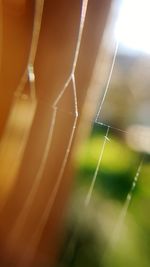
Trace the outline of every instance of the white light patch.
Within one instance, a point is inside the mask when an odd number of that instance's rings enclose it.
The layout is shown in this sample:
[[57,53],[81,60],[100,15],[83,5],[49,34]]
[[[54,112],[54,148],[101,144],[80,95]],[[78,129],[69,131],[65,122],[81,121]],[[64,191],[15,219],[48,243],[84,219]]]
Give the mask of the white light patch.
[[150,53],[150,36],[149,32],[150,24],[150,0],[123,0],[122,2],[118,20],[116,25],[115,34],[117,38],[118,42],[127,48],[147,53]]
[[34,70],[32,65],[29,65],[28,68],[29,81],[32,82],[36,81],[35,80],[35,77]]
[[137,151],[150,153],[150,127],[146,126],[138,125],[133,125],[128,128],[126,136],[126,140],[129,146],[135,150]]

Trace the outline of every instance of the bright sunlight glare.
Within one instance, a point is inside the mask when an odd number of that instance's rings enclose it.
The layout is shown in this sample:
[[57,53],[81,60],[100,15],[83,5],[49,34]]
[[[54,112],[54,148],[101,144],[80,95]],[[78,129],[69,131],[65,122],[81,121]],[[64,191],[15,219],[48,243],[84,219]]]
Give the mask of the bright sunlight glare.
[[150,36],[149,32],[150,26],[150,0],[122,0],[122,2],[121,6],[118,20],[116,25],[115,34],[118,40],[118,42],[126,48],[143,52],[148,53],[150,54]]

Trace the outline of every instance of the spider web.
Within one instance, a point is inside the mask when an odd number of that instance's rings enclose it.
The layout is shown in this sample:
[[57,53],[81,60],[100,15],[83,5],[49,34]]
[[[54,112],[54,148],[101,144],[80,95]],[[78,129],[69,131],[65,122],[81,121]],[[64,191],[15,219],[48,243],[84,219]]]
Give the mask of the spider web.
[[[3,135],[0,141],[0,159],[1,171],[0,175],[2,184],[5,180],[6,190],[3,185],[1,187],[5,190],[3,198],[1,202],[1,209],[2,209],[7,199],[7,194],[11,187],[14,183],[17,176],[20,165],[27,142],[32,124],[34,116],[36,111],[36,107],[37,101],[36,102],[35,81],[34,64],[38,41],[41,24],[42,13],[43,9],[43,1],[37,1],[35,5],[35,14],[33,26],[33,32],[31,42],[29,55],[28,56],[27,65],[23,74],[20,80],[17,88],[14,94],[13,99],[10,110],[10,113],[7,119],[6,124]],[[24,93],[27,84],[29,88],[29,94]],[[3,37],[3,30],[1,25],[1,34]],[[5,167],[9,164],[9,168]],[[1,45],[2,50],[3,45]],[[14,161],[14,156],[15,155],[15,160]],[[1,195],[3,194],[1,191]]]
[[[108,142],[111,142],[111,138],[109,138],[109,134],[111,133],[111,130],[120,132],[128,135],[128,131],[108,124],[100,120],[101,116],[101,112],[106,99],[108,93],[110,89],[110,86],[114,70],[119,48],[119,42],[117,41],[111,65],[105,89],[102,96],[98,110],[98,111],[95,118],[94,124],[106,129],[102,146],[100,146],[100,149],[98,158],[95,171],[92,178],[91,177],[91,181],[87,195],[85,199],[85,206],[87,209],[89,205],[91,200],[94,189],[94,188],[98,174],[101,170],[101,162],[102,162],[105,151],[106,145],[107,147]],[[105,260],[105,256],[107,259],[107,253],[115,247],[118,241],[121,237],[121,233],[128,211],[131,202],[133,197],[134,191],[137,185],[138,181],[144,162],[144,156],[143,156],[138,165],[134,177],[133,177],[131,186],[125,200],[119,216],[116,223],[115,224],[114,229],[112,235],[108,241],[108,246],[105,251],[103,256],[103,260]]]
[[[118,53],[119,46],[119,42],[117,42],[116,45],[113,58],[106,84],[104,92],[100,102],[99,108],[95,118],[94,123],[95,124],[102,128],[106,129],[105,132],[103,143],[100,147],[99,154],[95,170],[91,179],[90,185],[84,202],[85,207],[88,209],[93,193],[95,184],[97,179],[98,173],[101,172],[101,165],[107,144],[111,142],[111,138],[108,136],[111,134],[111,130],[114,131],[121,132],[125,134],[128,134],[128,130],[111,125],[104,121],[102,120],[101,122],[101,113],[108,93],[110,89],[110,85],[112,78],[116,62],[116,60]],[[116,222],[114,228],[113,233],[108,242],[108,249],[112,249],[112,247],[115,247],[117,242],[121,237],[121,233],[128,211],[130,205],[133,197],[135,188],[136,188],[145,159],[142,157],[139,162],[132,179],[132,183],[128,193],[127,194],[122,208],[119,217]],[[74,235],[71,239],[75,239]],[[106,253],[108,252],[106,248]],[[104,255],[105,257],[105,252]]]
[[[29,214],[38,191],[44,171],[48,161],[48,156],[50,152],[56,124],[57,118],[57,114],[59,110],[59,104],[63,98],[66,91],[71,88],[73,94],[74,108],[74,119],[66,150],[64,156],[55,184],[48,201],[45,207],[42,215],[38,223],[36,228],[30,238],[30,244],[28,249],[24,251],[24,255],[23,255],[18,259],[18,263],[33,259],[40,241],[41,237],[50,214],[56,198],[62,179],[68,159],[73,141],[77,123],[78,119],[78,107],[76,81],[75,73],[80,49],[83,32],[86,15],[87,12],[88,0],[83,0],[82,4],[79,29],[74,56],[70,73],[63,87],[58,95],[54,101],[52,105],[52,118],[50,122],[48,136],[47,140],[45,144],[45,148],[43,156],[40,164],[33,184],[26,200],[22,209],[17,217],[13,226],[9,234],[9,243],[13,247],[20,238],[25,225]],[[33,69],[33,65],[29,64],[29,78],[31,82],[35,80]],[[28,254],[28,260],[26,258]]]
[[[96,166],[93,176],[91,177],[91,181],[88,192],[87,193],[84,204],[87,209],[88,209],[93,194],[94,188],[97,178],[99,172],[101,172],[101,165],[107,144],[111,142],[111,138],[109,138],[110,133],[111,135],[111,130],[121,132],[128,135],[128,131],[124,129],[118,128],[114,126],[108,124],[100,120],[101,116],[101,112],[106,98],[110,88],[111,78],[112,80],[113,73],[118,52],[119,44],[117,41],[116,45],[113,58],[105,88],[99,107],[94,123],[95,124],[101,127],[106,129],[103,142],[100,148]],[[141,160],[139,162],[134,175],[132,179],[132,183],[128,193],[126,197],[122,208],[120,212],[120,214],[115,224],[114,229],[109,241],[105,252],[104,253],[103,259],[105,259],[105,257],[109,251],[110,250],[116,246],[116,244],[121,237],[121,233],[123,229],[122,229],[125,222],[129,207],[131,203],[134,193],[136,187],[138,182],[139,178],[144,162],[144,155]],[[75,240],[75,235],[73,235],[72,240],[73,243]]]
[[[68,159],[71,149],[74,138],[75,133],[78,120],[78,104],[77,93],[76,78],[75,73],[78,60],[84,27],[86,16],[88,4],[88,0],[83,0],[82,4],[79,29],[74,56],[70,73],[63,87],[54,101],[52,105],[52,118],[49,125],[49,131],[47,140],[45,146],[44,154],[38,169],[34,183],[30,191],[26,201],[21,211],[15,221],[14,225],[11,230],[9,238],[9,243],[13,244],[17,242],[21,235],[24,227],[26,223],[28,215],[31,209],[32,204],[35,198],[40,185],[41,180],[48,160],[48,156],[50,152],[56,124],[59,107],[60,102],[63,98],[66,91],[69,87],[71,85],[73,95],[74,115],[74,119],[71,131],[66,149],[59,173],[56,178],[56,182],[42,215],[40,219],[34,232],[30,238],[29,251],[26,251],[19,261],[23,262],[24,258],[28,255],[30,261],[35,253],[40,241],[41,237],[55,201],[62,179]],[[111,129],[123,132],[128,132],[100,121],[100,117],[101,113],[109,88],[112,77],[118,50],[118,44],[117,42],[107,82],[101,102],[94,123],[101,126],[106,128],[104,139],[99,155],[96,168],[92,178],[91,182],[85,201],[85,205],[87,208],[91,200],[98,173],[100,170],[104,152],[107,145],[111,140],[109,136]],[[137,184],[139,176],[143,163],[143,158],[140,162],[134,177],[131,188],[127,196],[118,221],[114,230],[114,236],[118,238],[128,210],[130,203],[132,199],[134,190]],[[33,66],[33,62],[28,66],[28,70],[29,80],[33,88],[33,94],[35,97],[35,90],[34,85],[35,79]],[[113,245],[117,240],[113,237],[111,241],[113,241]],[[23,84],[24,82],[24,76],[23,78]],[[35,53],[35,51],[31,53]]]

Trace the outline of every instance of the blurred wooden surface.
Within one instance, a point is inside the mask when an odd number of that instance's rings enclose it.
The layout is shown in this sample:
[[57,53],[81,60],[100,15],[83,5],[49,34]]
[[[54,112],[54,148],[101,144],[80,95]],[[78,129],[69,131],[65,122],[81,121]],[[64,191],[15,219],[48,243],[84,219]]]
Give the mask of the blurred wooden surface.
[[[73,97],[73,91],[70,85],[67,89],[58,105],[58,109],[51,147],[49,152],[48,161],[38,190],[33,202],[21,235],[13,245],[9,242],[10,234],[18,216],[22,210],[25,202],[34,182],[38,168],[42,159],[48,135],[49,126],[52,120],[53,110],[52,105],[62,89],[70,73],[74,56],[80,20],[80,16],[82,1],[80,0],[73,1],[67,0],[63,1],[51,0],[45,0],[42,25],[36,58],[35,63],[36,84],[38,104],[32,127],[19,172],[17,176],[17,181],[12,189],[6,204],[0,213],[0,266],[53,266],[56,259],[62,224],[62,219],[72,181],[71,175],[72,171],[69,158],[68,160],[56,198],[36,251],[35,257],[32,262],[28,261],[28,255],[33,250],[31,239],[36,228],[42,217],[45,206],[49,199],[58,177],[66,151],[75,118],[75,113]],[[1,31],[2,41],[1,45],[2,51],[0,79],[0,134],[3,135],[4,128],[9,114],[14,93],[27,62],[32,34],[34,11],[34,1],[15,1],[4,0],[1,12],[3,21]],[[101,41],[110,5],[110,0],[101,1],[97,0],[90,0],[89,2],[79,57],[75,73],[79,114],[77,129],[79,124],[81,115],[97,54]]]

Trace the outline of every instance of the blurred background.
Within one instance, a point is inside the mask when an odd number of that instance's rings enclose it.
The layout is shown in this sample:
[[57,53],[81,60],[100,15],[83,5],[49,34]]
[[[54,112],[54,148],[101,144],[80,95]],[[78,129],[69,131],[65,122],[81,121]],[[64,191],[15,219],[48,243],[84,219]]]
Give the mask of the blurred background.
[[[93,120],[93,125],[90,136],[79,145],[76,151],[74,163],[75,167],[74,189],[70,201],[65,226],[66,230],[65,234],[60,257],[57,267],[96,267],[100,266],[107,267],[111,266],[118,267],[130,266],[135,267],[146,267],[150,266],[150,217],[149,213],[150,197],[150,123],[149,115],[150,111],[150,39],[149,35],[150,19],[148,12],[150,8],[150,1],[145,1],[126,0],[116,2],[119,6],[119,16],[114,18],[115,24],[113,33],[117,44],[117,51],[116,55],[112,51],[111,60],[112,64],[114,59],[114,67],[110,64],[110,68],[99,101],[99,106],[95,115],[96,120]],[[113,69],[109,85],[109,76],[113,67]]]

